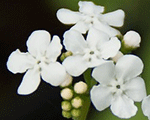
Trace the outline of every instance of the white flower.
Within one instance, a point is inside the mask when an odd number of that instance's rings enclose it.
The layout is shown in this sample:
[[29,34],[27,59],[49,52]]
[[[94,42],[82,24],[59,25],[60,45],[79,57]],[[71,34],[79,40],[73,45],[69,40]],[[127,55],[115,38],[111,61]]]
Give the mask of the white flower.
[[114,66],[113,62],[108,62],[97,67],[93,70],[92,76],[100,83],[98,86],[94,86],[91,90],[90,95],[91,93],[91,100],[96,108],[97,110],[101,111],[105,109],[110,106],[112,113],[120,118],[129,118],[135,115],[137,111],[137,107],[134,105],[134,101],[136,102],[140,102],[146,96],[146,92],[144,80],[140,77],[139,76],[141,73],[143,69],[143,64],[140,58],[137,57],[133,55],[124,55],[124,56],[120,58],[116,64]]
[[59,56],[61,52],[62,46],[60,43],[60,40],[58,36],[54,36],[51,42],[50,40],[51,36],[50,35],[47,31],[43,30],[36,30],[38,31],[34,31],[29,37],[27,41],[27,44],[28,52],[20,52],[20,50],[18,49],[10,54],[10,55],[7,62],[7,67],[11,72],[15,74],[18,73],[22,73],[26,72],[20,85],[18,89],[18,93],[21,94],[29,94],[35,91],[39,85],[41,80],[40,77],[42,77],[42,79],[48,83],[49,83],[54,86],[58,86],[59,85],[63,82],[66,75],[66,72],[64,67],[58,62],[56,62],[57,57]]
[[96,28],[106,33],[110,36],[114,36],[119,34],[121,33],[117,30],[109,26],[120,27],[122,26],[124,21],[124,17],[125,15],[123,10],[117,10],[109,13],[103,14],[102,14],[104,11],[104,7],[102,6],[98,6],[93,3],[94,2],[84,1],[79,1],[78,6],[79,4],[79,12],[75,12],[68,9],[63,8],[58,10],[57,13],[57,17],[62,23],[67,24],[76,24],[71,28],[80,31],[82,33],[86,33],[86,31],[90,29],[92,27]]
[[70,30],[64,33],[64,41],[65,48],[73,53],[73,55],[68,57],[63,61],[63,65],[65,66],[68,73],[73,76],[78,76],[82,74],[87,68],[91,68],[99,65],[106,61],[103,59],[107,59],[114,56],[118,53],[118,51],[120,48],[120,41],[116,38],[118,37],[112,37],[110,40],[108,35],[102,32],[92,28],[92,29],[89,30],[86,41],[80,32],[74,30]]
[[139,34],[139,33],[136,32],[131,30],[132,31],[129,31],[124,35],[123,40],[125,44],[127,47],[131,47],[135,48],[140,46],[141,38]]
[[150,120],[150,95],[149,95],[143,99],[142,104],[142,110],[145,116],[147,116],[149,120]]

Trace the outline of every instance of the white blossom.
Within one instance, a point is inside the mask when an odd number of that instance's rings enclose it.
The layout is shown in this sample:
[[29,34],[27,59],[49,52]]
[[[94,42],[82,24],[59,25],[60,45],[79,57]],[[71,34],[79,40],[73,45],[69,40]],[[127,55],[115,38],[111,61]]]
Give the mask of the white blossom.
[[96,28],[106,33],[110,36],[115,36],[121,33],[117,30],[109,26],[120,27],[122,26],[124,21],[124,17],[125,15],[123,10],[118,10],[104,14],[101,14],[104,12],[104,8],[105,7],[96,5],[92,2],[86,1],[79,1],[78,6],[79,4],[79,12],[75,12],[68,9],[63,8],[58,10],[57,13],[57,17],[62,23],[67,24],[76,24],[70,29],[74,29],[80,31],[81,33],[85,33],[92,27]]
[[113,57],[117,54],[119,50],[121,45],[120,42],[117,37],[108,38],[110,37],[106,34],[98,30],[92,28],[92,29],[89,30],[86,41],[83,36],[80,32],[74,30],[70,30],[64,33],[64,40],[63,42],[65,46],[66,50],[70,51],[74,54],[73,55],[68,57],[63,61],[63,65],[64,65],[68,73],[73,76],[78,76],[82,74],[87,68],[92,68],[105,62],[107,61],[103,59],[109,59],[107,58]]
[[59,56],[61,52],[62,46],[60,43],[60,40],[58,36],[54,36],[52,39],[52,41],[50,41],[51,37],[49,33],[47,31],[43,30],[36,30],[38,31],[34,31],[29,37],[27,41],[27,46],[28,52],[20,52],[20,50],[18,48],[17,50],[12,52],[9,57],[7,63],[7,67],[11,72],[15,74],[18,73],[22,73],[26,72],[20,85],[18,89],[18,93],[24,95],[29,94],[35,91],[39,85],[41,80],[40,77],[46,82],[49,83],[54,86],[58,86],[59,85],[63,82],[66,75],[66,73],[65,69],[60,63],[56,61],[57,57]]
[[124,43],[127,47],[131,47],[136,48],[140,46],[141,38],[139,34],[139,33],[136,32],[131,30],[132,31],[128,31],[124,36],[123,39]]
[[120,118],[129,118],[135,115],[137,111],[137,107],[134,105],[134,101],[136,102],[140,102],[146,96],[146,92],[144,80],[140,77],[139,76],[141,73],[143,69],[143,64],[141,60],[141,59],[136,56],[132,55],[124,55],[124,56],[120,58],[116,64],[115,66],[113,62],[108,62],[97,67],[93,70],[92,75],[100,84],[92,88],[90,93],[91,95],[91,100],[96,108],[97,110],[101,111],[105,109],[110,106],[112,113]]
[[149,120],[150,120],[150,95],[149,95],[143,99],[142,104],[142,110],[144,115],[148,117]]

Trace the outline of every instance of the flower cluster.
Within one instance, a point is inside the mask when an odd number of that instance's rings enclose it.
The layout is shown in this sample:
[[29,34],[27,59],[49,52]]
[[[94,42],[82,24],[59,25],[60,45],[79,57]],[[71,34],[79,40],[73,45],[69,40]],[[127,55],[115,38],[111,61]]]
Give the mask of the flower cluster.
[[[71,118],[75,119],[81,116],[83,110],[87,95],[95,107],[98,111],[102,111],[108,107],[109,107],[113,114],[120,118],[130,118],[136,115],[138,109],[133,102],[142,102],[142,108],[144,115],[150,117],[150,97],[146,95],[146,90],[144,81],[140,75],[143,70],[143,61],[137,56],[130,53],[140,46],[141,38],[137,32],[131,30],[124,35],[114,27],[121,27],[123,24],[125,15],[124,11],[120,9],[109,13],[104,13],[104,6],[95,5],[93,2],[85,1],[79,1],[79,12],[63,8],[57,11],[57,19],[64,24],[73,25],[70,29],[65,32],[63,36],[63,45],[65,46],[66,52],[61,54],[62,46],[59,37],[54,35],[51,41],[51,35],[46,30],[36,30],[30,35],[27,41],[27,46],[28,52],[22,52],[18,49],[10,54],[7,63],[7,67],[13,74],[26,72],[18,89],[18,94],[26,95],[34,92],[40,84],[41,78],[48,83],[54,86],[59,86],[62,88],[61,95],[64,101],[62,101],[62,115],[67,118]],[[73,77],[78,77],[83,75],[85,79],[73,85]],[[60,54],[61,55],[62,64],[56,60]],[[91,73],[86,71],[91,70]]]

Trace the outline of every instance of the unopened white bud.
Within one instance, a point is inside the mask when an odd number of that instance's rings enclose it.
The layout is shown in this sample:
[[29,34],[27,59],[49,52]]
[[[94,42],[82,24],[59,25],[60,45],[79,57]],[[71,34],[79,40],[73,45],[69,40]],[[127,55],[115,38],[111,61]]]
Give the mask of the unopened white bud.
[[70,111],[72,107],[71,103],[68,101],[62,101],[61,105],[62,109],[66,111]]
[[66,100],[68,100],[72,98],[73,96],[73,91],[71,89],[67,88],[66,88],[62,90],[61,93],[61,97]]
[[123,56],[123,53],[119,51],[118,52],[116,55],[117,56],[115,56],[111,59],[115,62],[117,62],[119,59],[120,58]]
[[74,85],[74,91],[79,94],[82,94],[86,92],[88,87],[87,84],[81,81],[77,83]]
[[123,39],[124,43],[127,47],[131,47],[136,48],[140,46],[141,38],[139,34],[140,33],[138,33],[134,31],[129,31],[124,35]]
[[68,74],[66,74],[66,77],[64,82],[60,84],[62,85],[59,86],[64,87],[66,87],[70,85],[71,84],[73,79],[72,76],[71,76]]
[[74,108],[78,108],[82,106],[82,99],[79,97],[74,97],[76,98],[72,99],[71,103]]

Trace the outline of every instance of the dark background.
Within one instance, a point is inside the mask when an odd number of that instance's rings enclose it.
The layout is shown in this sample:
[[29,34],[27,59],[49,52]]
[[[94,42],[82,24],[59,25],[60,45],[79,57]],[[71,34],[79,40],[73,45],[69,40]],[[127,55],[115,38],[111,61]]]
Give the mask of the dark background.
[[0,57],[1,55],[0,62],[0,120],[34,120],[32,119],[41,120],[53,120],[58,119],[60,120],[65,119],[61,115],[61,99],[59,91],[60,91],[59,87],[53,87],[43,81],[43,79],[37,91],[30,95],[26,96],[22,96],[17,94],[17,89],[22,80],[23,74],[17,74],[15,75],[8,71],[6,66],[6,62],[10,53],[18,48],[23,52],[27,51],[26,45],[26,41],[28,37],[32,31],[42,29],[46,30],[50,32],[52,36],[56,34],[61,37],[66,28],[62,27],[63,26],[57,19],[54,12],[53,14],[50,9],[43,0],[33,0],[29,1],[25,0],[1,0],[0,3]]

